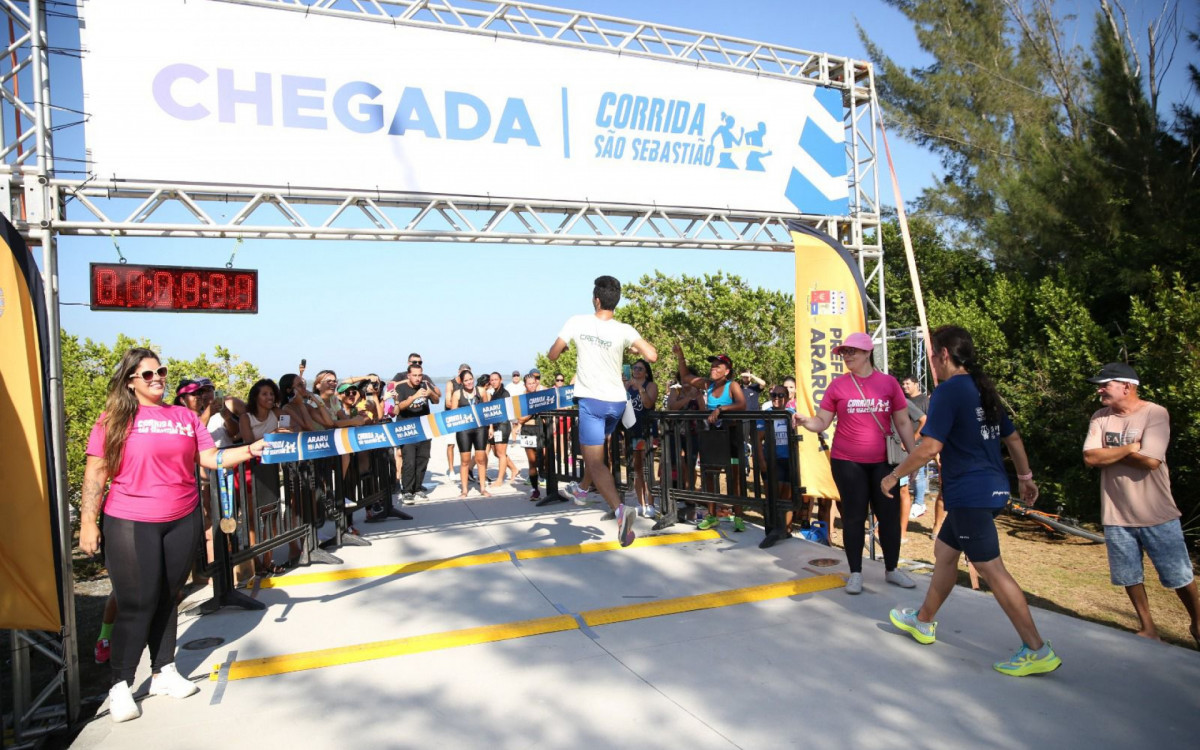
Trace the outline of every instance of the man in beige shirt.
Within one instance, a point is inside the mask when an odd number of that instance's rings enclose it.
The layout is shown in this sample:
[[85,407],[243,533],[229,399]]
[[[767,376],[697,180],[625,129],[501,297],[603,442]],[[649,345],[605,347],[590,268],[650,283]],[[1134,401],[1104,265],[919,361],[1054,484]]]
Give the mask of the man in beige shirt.
[[1169,413],[1161,406],[1141,399],[1138,394],[1139,379],[1134,368],[1124,363],[1108,363],[1093,379],[1102,407],[1093,414],[1083,449],[1084,464],[1101,469],[1101,508],[1112,583],[1125,588],[1140,621],[1138,635],[1157,640],[1159,635],[1152,620],[1143,581],[1143,551],[1148,554],[1164,587],[1174,589],[1191,617],[1191,633],[1200,648],[1200,602],[1190,559],[1179,519],[1181,514],[1173,499],[1165,456],[1170,437]]

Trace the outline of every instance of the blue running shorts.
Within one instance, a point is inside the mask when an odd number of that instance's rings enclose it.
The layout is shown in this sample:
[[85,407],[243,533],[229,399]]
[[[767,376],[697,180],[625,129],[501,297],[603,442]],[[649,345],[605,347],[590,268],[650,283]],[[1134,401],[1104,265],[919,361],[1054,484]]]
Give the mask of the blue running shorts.
[[963,552],[969,561],[976,563],[985,563],[1000,556],[999,541],[994,519],[1003,508],[947,508],[945,518],[937,539],[954,549]]
[[579,426],[579,439],[581,446],[603,446],[607,436],[612,434],[624,413],[626,406],[626,401],[609,402],[590,398],[578,398]]

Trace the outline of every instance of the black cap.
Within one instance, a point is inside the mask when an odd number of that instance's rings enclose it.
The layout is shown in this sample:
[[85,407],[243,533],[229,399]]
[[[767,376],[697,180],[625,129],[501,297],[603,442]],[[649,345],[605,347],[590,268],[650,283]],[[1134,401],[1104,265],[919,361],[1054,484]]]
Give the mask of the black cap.
[[1139,386],[1140,382],[1137,373],[1130,365],[1120,362],[1112,362],[1104,365],[1099,374],[1094,377],[1088,379],[1088,383],[1099,384],[1103,384],[1113,381],[1123,382]]

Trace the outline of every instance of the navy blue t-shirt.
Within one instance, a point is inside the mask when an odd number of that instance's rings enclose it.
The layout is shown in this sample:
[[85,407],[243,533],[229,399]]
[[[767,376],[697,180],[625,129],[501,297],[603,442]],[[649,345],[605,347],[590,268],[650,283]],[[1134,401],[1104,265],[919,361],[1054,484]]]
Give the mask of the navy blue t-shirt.
[[970,375],[960,373],[940,384],[932,393],[927,419],[921,434],[941,442],[942,494],[946,508],[997,508],[1006,505],[1010,495],[1010,483],[1004,468],[1000,450],[1001,438],[1010,435],[1015,429],[1007,414],[1001,412],[999,425],[985,424],[979,391]]

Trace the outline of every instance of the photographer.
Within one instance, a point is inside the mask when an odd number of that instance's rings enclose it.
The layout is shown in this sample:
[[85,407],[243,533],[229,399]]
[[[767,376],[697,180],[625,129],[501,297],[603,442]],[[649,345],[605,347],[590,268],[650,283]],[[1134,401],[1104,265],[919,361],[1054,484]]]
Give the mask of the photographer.
[[[428,415],[432,404],[440,402],[441,392],[424,374],[421,364],[409,364],[406,379],[396,385],[396,406],[397,420],[408,419]],[[401,490],[404,502],[410,504],[414,501],[414,496],[426,497],[427,493],[422,484],[431,453],[431,439],[402,445],[402,464]]]

